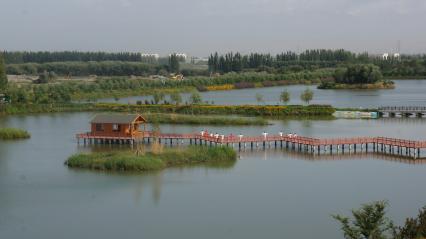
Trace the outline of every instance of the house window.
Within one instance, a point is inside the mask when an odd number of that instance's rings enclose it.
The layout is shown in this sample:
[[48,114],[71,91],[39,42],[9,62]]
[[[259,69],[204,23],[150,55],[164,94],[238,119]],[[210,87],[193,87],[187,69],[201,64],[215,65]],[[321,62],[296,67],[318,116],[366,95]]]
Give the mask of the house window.
[[116,132],[118,131],[119,132],[121,127],[120,126],[119,124],[113,124],[112,127],[113,131],[117,131]]
[[103,124],[96,124],[96,131],[104,131],[104,127]]

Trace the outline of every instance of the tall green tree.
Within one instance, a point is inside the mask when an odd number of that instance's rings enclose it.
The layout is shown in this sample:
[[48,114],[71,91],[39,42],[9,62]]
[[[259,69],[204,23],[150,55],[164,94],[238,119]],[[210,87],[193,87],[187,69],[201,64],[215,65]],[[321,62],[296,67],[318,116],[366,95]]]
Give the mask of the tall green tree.
[[154,91],[153,98],[155,104],[157,104],[161,101],[164,100],[165,96],[165,94],[163,92],[159,91]]
[[338,215],[332,215],[333,218],[340,222],[343,233],[346,239],[383,239],[390,238],[394,231],[394,227],[392,221],[385,216],[387,203],[384,201],[379,201],[369,204],[364,204],[361,208],[356,210],[352,210],[353,219],[344,216]]
[[383,78],[380,68],[378,66],[371,64],[352,64],[345,68],[337,68],[334,74],[334,78],[337,83],[352,84],[370,84],[375,83],[379,81]]
[[396,239],[405,239],[422,238],[426,238],[426,206],[420,210],[418,215],[417,218],[407,218],[404,226],[397,229],[395,234],[394,237]]
[[177,105],[178,105],[182,102],[182,98],[180,93],[178,92],[173,92],[170,96],[171,101],[175,103]]
[[284,103],[285,104],[287,104],[290,100],[290,92],[289,94],[288,90],[285,90],[281,92],[280,97],[280,101]]
[[201,95],[197,92],[193,92],[190,97],[191,104],[200,104],[202,101]]
[[169,56],[169,64],[170,72],[175,73],[176,73],[176,74],[180,72],[180,68],[179,57],[174,53]]
[[308,88],[306,89],[302,92],[300,96],[301,100],[308,104],[309,104],[309,102],[313,99],[313,95],[314,95],[313,91]]
[[6,73],[4,60],[3,56],[4,55],[0,53],[0,90],[2,91],[6,89],[7,87],[8,81]]

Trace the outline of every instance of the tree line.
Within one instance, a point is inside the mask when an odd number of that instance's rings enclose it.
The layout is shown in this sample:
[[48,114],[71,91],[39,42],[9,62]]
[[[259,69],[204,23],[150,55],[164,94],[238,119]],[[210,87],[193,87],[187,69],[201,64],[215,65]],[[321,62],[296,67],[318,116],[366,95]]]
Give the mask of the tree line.
[[208,66],[209,72],[216,73],[238,72],[254,70],[259,71],[265,71],[271,73],[282,73],[297,72],[305,70],[313,70],[323,68],[329,68],[344,67],[350,64],[374,64],[380,67],[384,76],[426,76],[426,55],[403,55],[400,57],[390,57],[385,61],[381,56],[364,53],[357,54],[352,52],[341,49],[335,50],[317,49],[319,50],[307,50],[299,54],[290,51],[281,53],[274,56],[270,54],[252,53],[245,55],[232,52],[220,55],[217,52],[210,55],[208,59]]
[[227,53],[223,55],[219,55],[217,52],[209,56],[208,62],[209,70],[212,72],[229,72],[231,71],[238,72],[244,69],[264,67],[281,67],[289,64],[287,62],[346,62],[364,58],[364,54],[356,54],[342,49],[334,50],[319,49],[317,50],[307,50],[300,54],[290,51],[281,53],[274,56],[270,54],[256,53],[251,53],[247,55],[243,55],[240,53]]
[[0,93],[4,93],[2,91],[6,90],[8,82],[7,75],[6,76],[6,71],[3,56],[0,52]]
[[141,53],[125,52],[119,52],[115,53],[107,52],[91,52],[69,51],[59,51],[55,52],[43,51],[4,51],[3,53],[5,60],[6,64],[34,63],[59,62],[77,61],[81,62],[96,61],[142,61]]
[[53,72],[58,75],[69,76],[87,76],[91,75],[108,76],[128,76],[133,75],[140,76],[144,76],[156,74],[167,74],[169,66],[165,65],[155,65],[139,62],[111,61],[103,61],[101,62],[62,62],[40,63],[34,63],[12,64],[7,65],[6,68],[7,73],[13,75],[20,75],[24,74],[29,75],[36,75],[41,74],[46,71],[49,72]]

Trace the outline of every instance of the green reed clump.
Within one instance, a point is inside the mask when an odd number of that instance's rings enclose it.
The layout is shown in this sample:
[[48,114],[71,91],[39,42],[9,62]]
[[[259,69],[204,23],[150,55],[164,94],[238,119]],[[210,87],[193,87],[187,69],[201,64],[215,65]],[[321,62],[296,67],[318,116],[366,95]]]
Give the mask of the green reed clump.
[[30,138],[30,134],[25,130],[14,128],[0,128],[0,139],[4,140],[21,139],[25,139]]
[[232,148],[226,147],[199,147],[194,146],[181,149],[167,149],[160,153],[156,154],[151,152],[143,155],[137,155],[131,152],[120,152],[98,153],[85,153],[73,155],[64,163],[73,168],[84,168],[96,170],[115,171],[145,171],[160,170],[168,167],[192,165],[201,163],[206,164],[213,164],[223,162],[230,162],[236,160],[236,153]]

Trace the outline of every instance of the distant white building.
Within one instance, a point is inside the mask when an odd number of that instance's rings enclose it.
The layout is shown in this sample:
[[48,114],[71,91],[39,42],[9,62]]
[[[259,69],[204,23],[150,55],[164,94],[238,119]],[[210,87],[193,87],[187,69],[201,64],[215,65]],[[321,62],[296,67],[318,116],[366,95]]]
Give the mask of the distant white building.
[[152,53],[141,53],[141,57],[144,58],[153,58],[157,60],[160,56],[158,55],[160,54]]
[[384,53],[382,56],[383,61],[384,60],[388,60],[389,56],[389,53]]
[[391,54],[389,53],[385,53],[382,55],[382,59],[385,60],[396,59],[400,59],[401,55],[400,57],[400,53],[395,53]]

